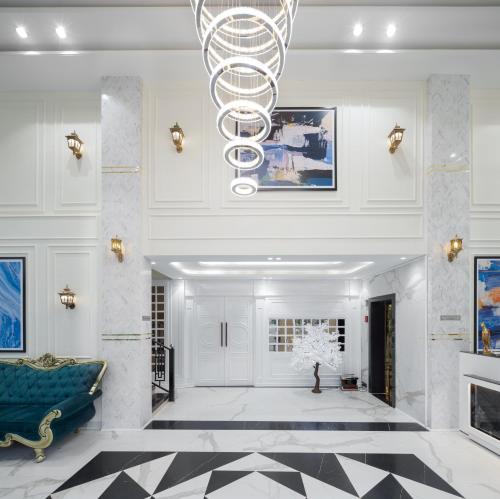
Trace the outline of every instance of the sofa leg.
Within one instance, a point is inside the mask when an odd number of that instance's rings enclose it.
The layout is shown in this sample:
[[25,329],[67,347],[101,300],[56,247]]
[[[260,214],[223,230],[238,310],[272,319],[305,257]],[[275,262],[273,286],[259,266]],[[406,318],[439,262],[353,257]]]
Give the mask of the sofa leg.
[[44,449],[35,448],[34,450],[35,454],[35,460],[38,464],[39,463],[45,460],[46,456],[44,450]]

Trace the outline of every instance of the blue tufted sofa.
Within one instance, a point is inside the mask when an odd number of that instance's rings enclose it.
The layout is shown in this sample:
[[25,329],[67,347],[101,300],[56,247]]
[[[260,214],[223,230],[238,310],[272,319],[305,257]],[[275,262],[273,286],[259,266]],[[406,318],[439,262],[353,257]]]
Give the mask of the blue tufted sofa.
[[78,362],[74,359],[56,358],[49,353],[36,360],[20,359],[16,361],[0,360],[0,447],[8,447],[15,441],[34,449],[36,461],[41,463],[45,458],[45,449],[51,445],[54,440],[59,439],[76,430],[95,415],[94,400],[100,396],[101,392],[98,388],[107,367],[106,361],[98,361]]

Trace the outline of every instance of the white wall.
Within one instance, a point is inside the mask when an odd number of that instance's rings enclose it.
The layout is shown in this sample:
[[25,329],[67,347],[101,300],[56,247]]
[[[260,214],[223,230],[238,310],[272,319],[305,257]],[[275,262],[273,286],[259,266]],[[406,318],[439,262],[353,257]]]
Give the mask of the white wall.
[[[391,294],[396,294],[395,344],[396,348],[396,407],[425,424],[426,352],[426,322],[427,318],[426,311],[427,290],[426,283],[426,258],[419,258],[405,265],[374,277],[364,283],[364,287],[362,295],[365,300],[376,297]],[[362,380],[368,384],[368,357],[369,335],[368,324],[364,323],[361,334],[362,362]],[[368,315],[366,303],[363,308],[363,315]]]
[[[34,358],[46,352],[79,357],[96,357],[98,353],[97,314],[98,223],[100,206],[100,113],[99,96],[92,94],[0,94],[0,256],[27,256],[27,355]],[[67,148],[65,135],[75,129],[84,142],[84,155],[78,162]],[[67,310],[61,305],[57,294],[67,284],[77,293],[75,310]],[[3,357],[16,357],[20,354],[0,354]]]
[[[230,193],[229,184],[234,172],[222,160],[223,141],[216,130],[216,110],[211,102],[206,82],[146,83],[144,159],[146,169],[145,194],[145,253],[150,254],[190,255],[269,254],[320,254],[373,253],[377,254],[424,253],[422,164],[424,92],[424,82],[369,82],[347,83],[316,81],[313,89],[310,83],[283,81],[280,85],[280,106],[338,106],[338,191],[316,192],[260,192],[251,199],[237,198]],[[406,128],[404,141],[397,155],[387,151],[387,136],[396,121]],[[168,129],[177,120],[186,133],[184,152],[178,154],[172,144]]]
[[[358,280],[240,280],[221,279],[217,280],[176,280],[171,282],[169,308],[171,337],[176,350],[176,386],[191,386],[196,383],[193,377],[193,344],[195,321],[194,314],[196,298],[203,296],[250,296],[254,304],[254,381],[256,386],[310,386],[312,377],[306,373],[295,373],[289,366],[290,354],[279,354],[278,365],[271,363],[267,345],[269,315],[275,313],[286,313],[289,318],[297,313],[312,314],[311,318],[316,318],[315,314],[323,314],[329,311],[334,315],[339,314],[347,318],[347,338],[345,362],[340,371],[360,375],[360,308],[359,296],[361,284]],[[321,374],[324,384],[338,385],[338,375],[324,368]]]

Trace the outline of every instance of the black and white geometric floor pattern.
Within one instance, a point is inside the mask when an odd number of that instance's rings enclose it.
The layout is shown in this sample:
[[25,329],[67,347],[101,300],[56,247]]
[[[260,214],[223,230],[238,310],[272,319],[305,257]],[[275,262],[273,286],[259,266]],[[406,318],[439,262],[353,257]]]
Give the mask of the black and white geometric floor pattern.
[[348,498],[379,499],[447,499],[463,497],[413,454],[339,453],[194,452],[123,452],[101,452],[48,497],[52,499],[164,499],[168,498],[231,499],[259,499],[268,498],[291,499],[303,498],[314,499]]

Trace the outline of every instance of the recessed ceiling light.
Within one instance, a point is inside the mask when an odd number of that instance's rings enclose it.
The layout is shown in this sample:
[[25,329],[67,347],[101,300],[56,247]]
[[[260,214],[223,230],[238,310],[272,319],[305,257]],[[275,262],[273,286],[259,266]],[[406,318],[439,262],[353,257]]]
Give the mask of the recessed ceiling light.
[[23,53],[26,55],[32,56],[35,55],[40,55],[40,52],[38,51],[27,51]]
[[19,26],[17,27],[16,28],[16,32],[20,38],[25,39],[29,36],[28,35],[26,28],[23,26]]
[[66,51],[61,51],[60,54],[63,55],[69,56],[73,55],[77,55],[80,53],[77,51],[73,51],[70,50]]
[[386,30],[386,34],[388,38],[392,38],[395,34],[396,32],[396,28],[395,24],[391,23],[387,26]]
[[151,261],[151,265],[156,265],[156,262],[155,261]]
[[268,257],[267,259],[268,261],[272,261],[273,259],[273,257]]
[[276,257],[277,262],[278,261],[281,261],[283,259],[280,257]]
[[58,25],[55,30],[57,35],[60,39],[65,39],[67,36],[66,30],[64,26],[60,25]]
[[359,22],[355,24],[353,28],[353,35],[356,37],[360,37],[363,32],[363,25]]
[[347,49],[343,51],[343,52],[347,54],[359,54],[363,53],[363,50],[355,49]]
[[376,50],[377,55],[378,54],[393,54],[396,52],[393,50],[386,49]]
[[401,260],[405,260],[408,258],[406,257],[400,257]]

